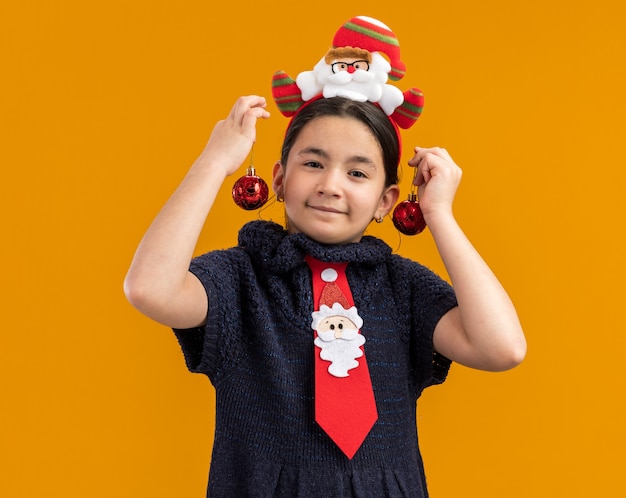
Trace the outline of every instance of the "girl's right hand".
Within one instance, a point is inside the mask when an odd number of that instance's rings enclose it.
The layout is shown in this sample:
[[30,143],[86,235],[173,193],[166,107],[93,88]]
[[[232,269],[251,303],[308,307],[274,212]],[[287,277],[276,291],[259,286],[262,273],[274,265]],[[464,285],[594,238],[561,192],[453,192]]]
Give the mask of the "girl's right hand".
[[238,98],[226,119],[217,122],[205,147],[200,157],[201,160],[210,162],[214,167],[223,168],[225,176],[233,174],[243,163],[250,152],[256,138],[256,121],[261,118],[266,119],[270,117],[270,113],[266,109],[267,103],[264,97],[253,95]]

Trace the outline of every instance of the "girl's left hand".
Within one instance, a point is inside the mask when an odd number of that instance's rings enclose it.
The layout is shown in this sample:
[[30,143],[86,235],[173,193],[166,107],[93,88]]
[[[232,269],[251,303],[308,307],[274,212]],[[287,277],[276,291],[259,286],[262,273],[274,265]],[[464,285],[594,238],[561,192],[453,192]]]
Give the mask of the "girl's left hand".
[[437,147],[433,148],[426,148],[416,147],[414,157],[407,163],[411,166],[417,168],[413,182],[418,188],[418,196],[420,207],[427,222],[429,217],[436,213],[447,212],[451,214],[453,201],[462,176],[462,172],[445,149]]

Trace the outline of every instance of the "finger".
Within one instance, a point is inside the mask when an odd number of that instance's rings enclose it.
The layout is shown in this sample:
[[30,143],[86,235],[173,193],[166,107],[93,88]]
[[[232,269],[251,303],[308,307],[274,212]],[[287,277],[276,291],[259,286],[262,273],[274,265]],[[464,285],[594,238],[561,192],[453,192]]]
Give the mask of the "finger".
[[417,186],[420,186],[428,182],[432,177],[428,163],[427,157],[423,157],[417,162],[416,167],[414,179],[413,183]]
[[427,153],[438,158],[442,159],[447,162],[454,164],[454,162],[451,156],[447,150],[447,149],[441,147],[428,148]]
[[417,175],[416,175],[418,183],[415,184],[418,186],[420,186],[429,182],[432,177],[431,168],[427,164],[427,160],[422,160],[419,165],[417,171]]
[[414,148],[415,154],[414,159],[418,159],[426,155],[431,154],[444,159],[452,161],[452,159],[450,155],[446,149],[441,147],[432,147],[428,148],[416,147]]
[[413,157],[408,161],[408,165],[412,167],[417,167],[422,156],[421,157],[420,153],[423,149],[419,147],[414,147],[414,151],[415,153]]
[[422,162],[428,158],[428,156],[436,149],[430,148],[415,147],[414,149],[415,153],[414,157],[409,161],[408,165],[415,167],[419,167]]
[[240,97],[236,102],[229,115],[229,120],[235,125],[244,126],[246,125],[245,121],[250,111],[253,110],[253,114],[255,121],[257,117],[269,117],[269,112],[265,110],[267,103],[266,98],[254,95]]
[[270,117],[270,113],[263,107],[255,107],[250,109],[243,115],[242,120],[242,128],[245,130],[250,128],[254,128],[258,119],[266,119]]

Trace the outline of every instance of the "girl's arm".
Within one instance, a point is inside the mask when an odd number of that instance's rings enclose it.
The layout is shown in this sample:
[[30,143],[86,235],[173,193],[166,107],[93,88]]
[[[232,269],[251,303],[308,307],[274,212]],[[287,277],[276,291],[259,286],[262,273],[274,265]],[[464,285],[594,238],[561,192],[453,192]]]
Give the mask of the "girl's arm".
[[461,170],[443,148],[428,149],[416,148],[416,153],[409,164],[418,168],[415,181],[418,186],[419,203],[426,221],[432,234],[457,296],[458,306],[444,315],[436,327],[434,335],[434,346],[437,351],[451,360],[470,367],[484,370],[499,371],[514,367],[522,361],[526,353],[526,340],[515,309],[508,295],[488,266],[466,237],[453,216],[452,202],[461,178]]
[[216,124],[205,148],[180,185],[167,202],[148,229],[139,245],[124,282],[124,290],[128,300],[138,309],[149,317],[165,325],[176,328],[188,328],[200,325],[205,321],[208,308],[207,295],[201,283],[188,269],[198,239],[210,209],[225,178],[236,171],[245,160],[255,140],[257,118],[269,118],[264,97],[249,96],[238,99],[227,118]]

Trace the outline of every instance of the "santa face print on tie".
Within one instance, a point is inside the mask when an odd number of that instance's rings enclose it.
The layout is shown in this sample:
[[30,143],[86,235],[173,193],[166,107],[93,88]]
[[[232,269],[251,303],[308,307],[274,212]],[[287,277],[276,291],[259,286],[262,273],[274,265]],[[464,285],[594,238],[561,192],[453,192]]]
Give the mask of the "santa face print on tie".
[[[317,333],[314,343],[321,350],[320,355],[322,359],[330,362],[327,372],[336,377],[345,377],[349,375],[348,371],[358,367],[359,363],[356,359],[364,356],[361,347],[365,342],[365,338],[359,333],[362,322],[355,307],[345,308],[338,302],[334,302],[330,307],[324,304],[320,305],[320,310],[312,313],[313,318],[312,327]],[[333,269],[327,271],[334,274],[336,280],[336,273]]]

